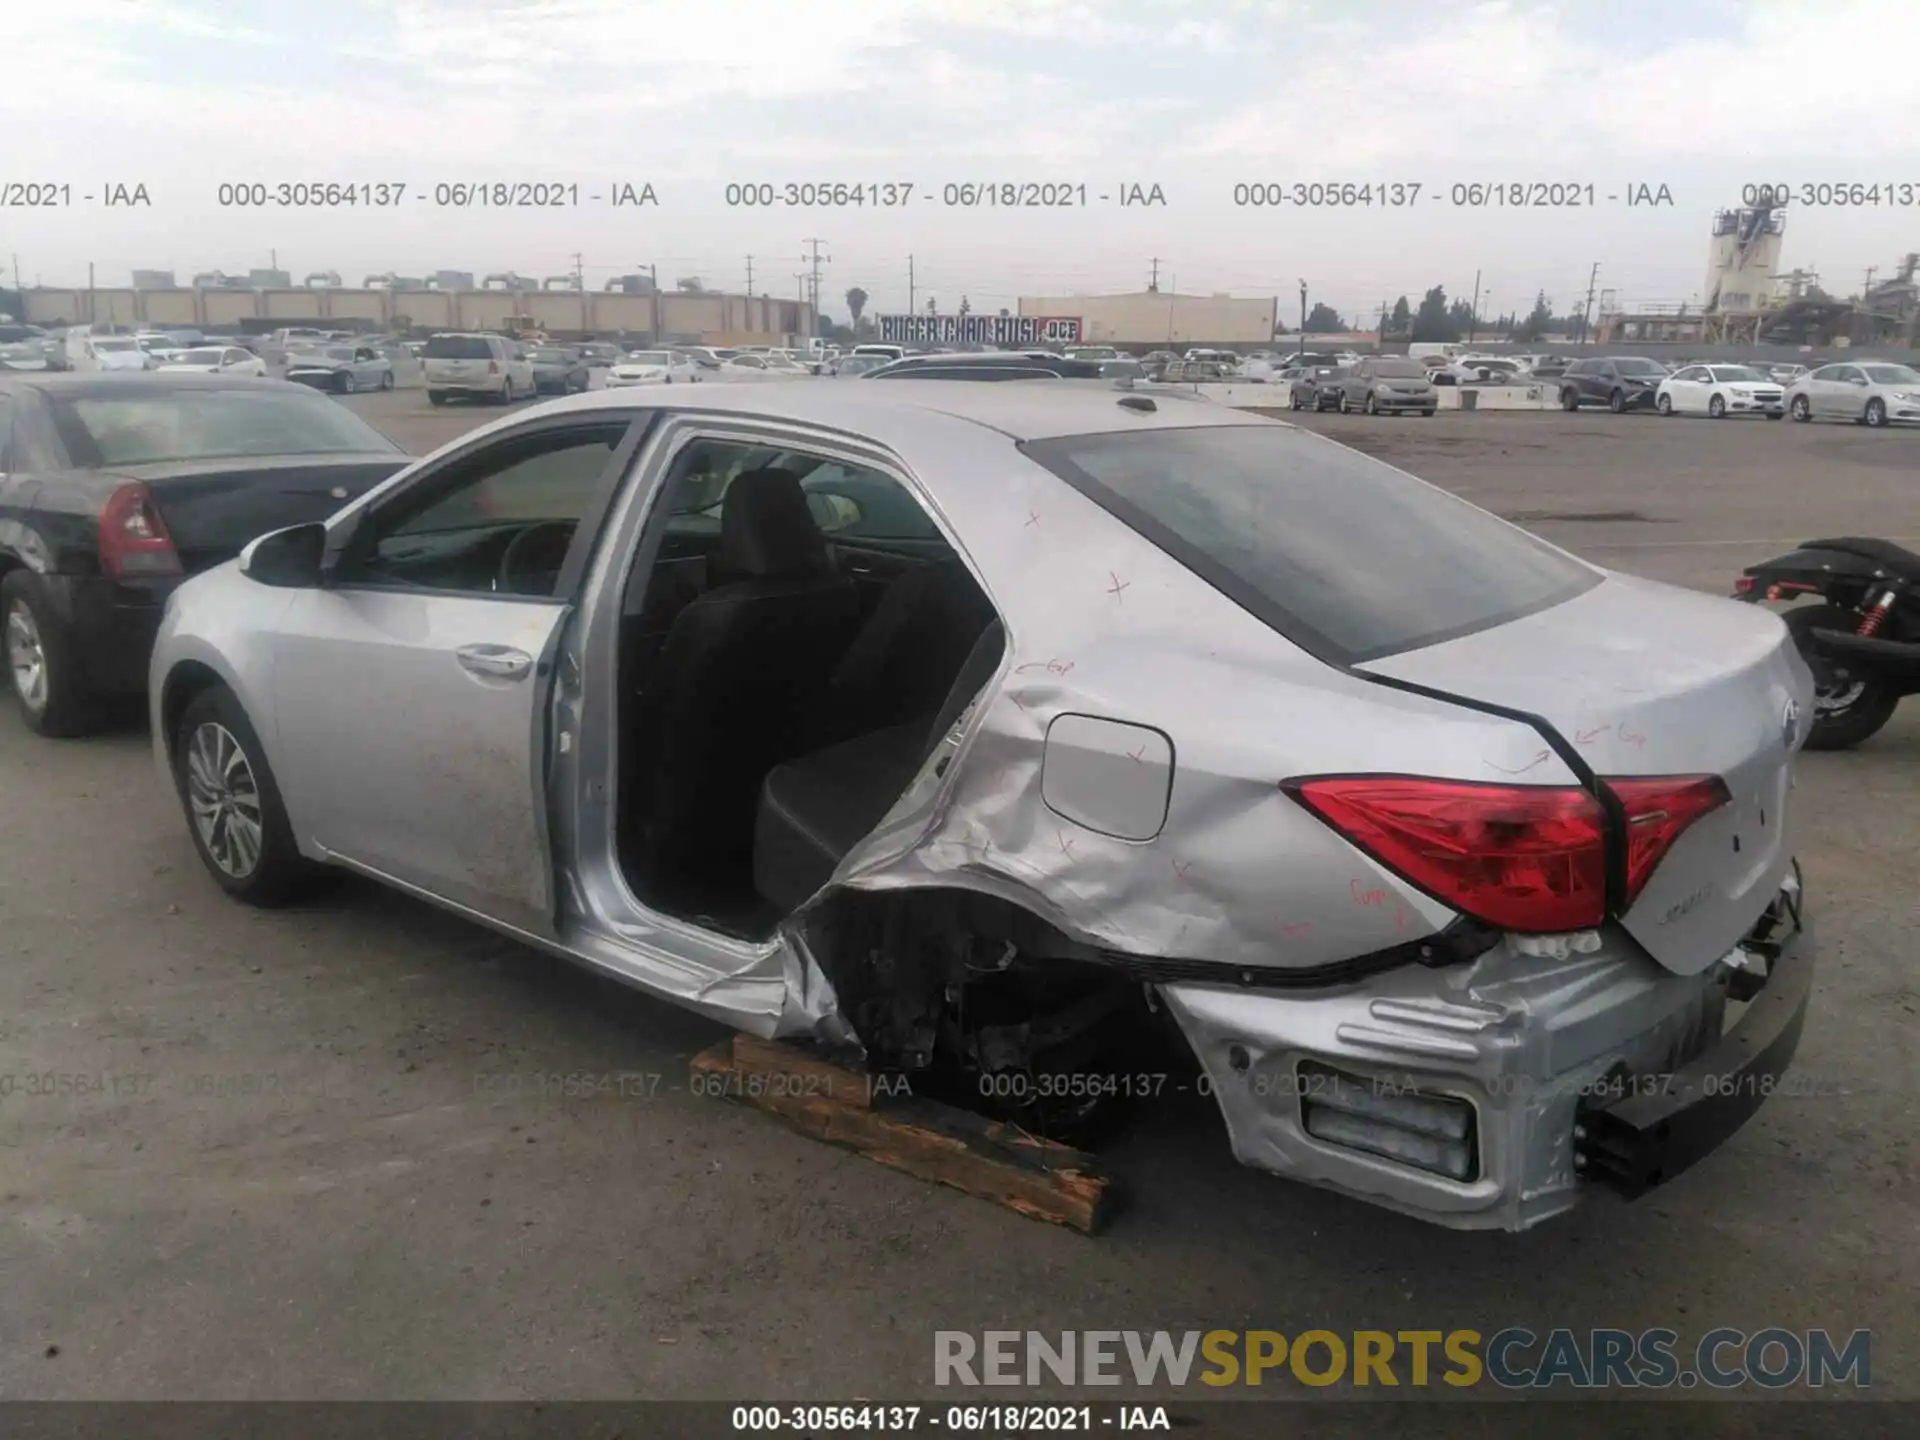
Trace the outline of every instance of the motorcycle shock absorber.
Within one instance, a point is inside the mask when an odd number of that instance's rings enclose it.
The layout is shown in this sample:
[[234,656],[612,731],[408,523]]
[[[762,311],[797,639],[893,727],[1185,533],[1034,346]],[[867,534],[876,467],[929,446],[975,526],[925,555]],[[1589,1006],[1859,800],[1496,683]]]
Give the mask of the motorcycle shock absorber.
[[1861,637],[1871,637],[1876,634],[1897,597],[1896,591],[1890,588],[1881,594],[1870,608],[1864,612],[1857,628],[1856,634]]

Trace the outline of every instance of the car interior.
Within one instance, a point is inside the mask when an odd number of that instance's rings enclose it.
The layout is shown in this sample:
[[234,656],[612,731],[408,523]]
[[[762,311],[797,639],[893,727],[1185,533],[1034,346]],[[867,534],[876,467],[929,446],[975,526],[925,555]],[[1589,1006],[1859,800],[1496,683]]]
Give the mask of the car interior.
[[1005,643],[992,605],[910,489],[881,471],[822,456],[740,442],[700,441],[679,457],[669,485],[664,531],[653,564],[635,568],[624,597],[618,699],[617,838],[621,865],[634,894],[649,906],[725,932],[759,939],[825,884],[846,854],[881,821],[996,669]]

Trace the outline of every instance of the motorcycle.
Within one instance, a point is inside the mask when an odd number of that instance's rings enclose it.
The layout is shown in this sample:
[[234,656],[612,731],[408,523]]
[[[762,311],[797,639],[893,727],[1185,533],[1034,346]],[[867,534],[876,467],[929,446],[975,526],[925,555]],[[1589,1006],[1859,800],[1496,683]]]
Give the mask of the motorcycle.
[[1861,743],[1886,725],[1903,696],[1920,692],[1920,555],[1888,541],[1859,537],[1808,540],[1789,553],[1746,569],[1736,583],[1734,598],[1756,603],[1819,597],[1822,603],[1795,605],[1781,614],[1816,681],[1815,716],[1806,749],[1843,750]]

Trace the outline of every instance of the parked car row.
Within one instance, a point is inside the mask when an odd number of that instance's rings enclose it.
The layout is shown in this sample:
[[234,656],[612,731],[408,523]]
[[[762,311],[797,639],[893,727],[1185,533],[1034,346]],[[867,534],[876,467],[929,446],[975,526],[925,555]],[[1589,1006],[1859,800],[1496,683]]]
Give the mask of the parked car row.
[[1439,403],[1436,388],[1423,366],[1409,359],[1391,356],[1362,358],[1350,365],[1293,366],[1281,371],[1278,380],[1289,387],[1289,409],[1319,411],[1331,408],[1346,413],[1434,415]]

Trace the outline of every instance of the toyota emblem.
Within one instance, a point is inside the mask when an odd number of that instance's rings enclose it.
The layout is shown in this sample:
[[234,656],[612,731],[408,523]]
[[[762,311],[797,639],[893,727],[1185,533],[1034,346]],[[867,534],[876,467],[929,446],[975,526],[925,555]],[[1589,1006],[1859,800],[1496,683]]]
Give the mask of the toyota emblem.
[[1792,751],[1798,738],[1800,711],[1797,701],[1790,697],[1786,702],[1782,716],[1781,735],[1784,748]]

